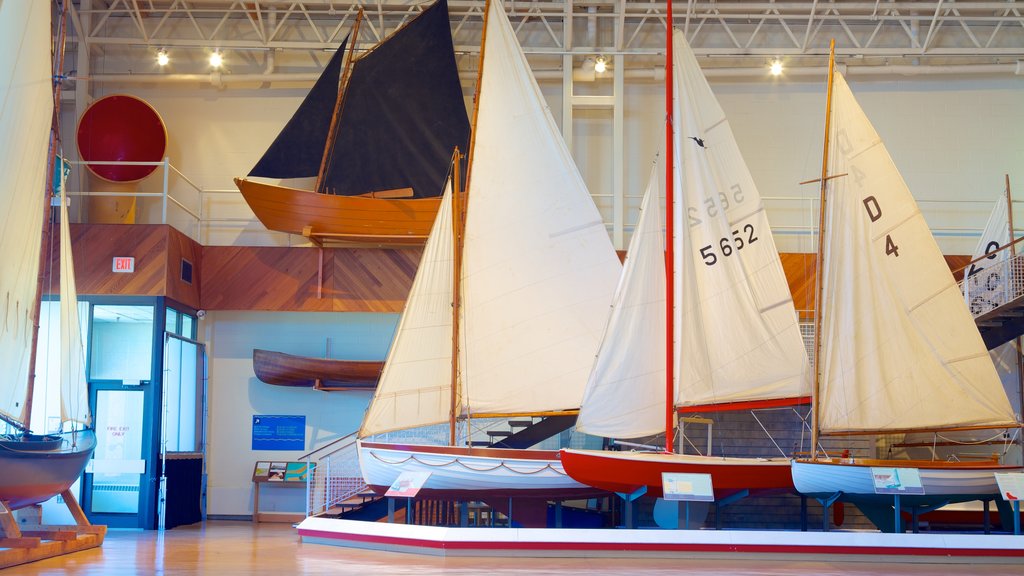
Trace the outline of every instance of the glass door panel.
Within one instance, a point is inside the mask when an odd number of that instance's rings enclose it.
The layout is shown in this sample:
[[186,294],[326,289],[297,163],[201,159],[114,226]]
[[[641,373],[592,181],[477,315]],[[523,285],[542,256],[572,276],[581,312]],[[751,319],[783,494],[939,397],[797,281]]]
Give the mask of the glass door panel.
[[137,514],[139,510],[141,479],[146,470],[146,462],[143,458],[143,436],[144,392],[140,390],[98,390],[96,397],[96,432],[98,441],[93,460],[89,464],[87,471],[92,473],[91,493],[89,513],[124,513]]

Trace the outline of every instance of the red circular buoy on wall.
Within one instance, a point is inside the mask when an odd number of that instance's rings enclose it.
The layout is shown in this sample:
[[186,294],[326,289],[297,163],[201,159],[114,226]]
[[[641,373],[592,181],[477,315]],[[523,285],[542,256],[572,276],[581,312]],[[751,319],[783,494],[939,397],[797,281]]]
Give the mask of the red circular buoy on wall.
[[[153,107],[143,100],[126,94],[114,94],[98,99],[87,108],[80,119],[77,132],[77,145],[82,161],[149,162],[160,162],[164,160],[167,144],[167,132],[161,117]],[[134,184],[150,175],[158,167],[154,165],[100,165],[86,164],[88,171],[104,182],[96,185],[98,191],[135,192]],[[89,199],[89,221],[95,223],[135,223],[135,196],[96,196]]]
[[[92,103],[83,114],[77,129],[77,144],[81,159],[85,161],[112,161],[159,162],[163,160],[166,151],[167,135],[163,121],[155,109],[146,102],[136,97],[123,94],[117,94],[101,98]],[[143,179],[155,170],[157,166],[131,166],[87,165],[90,171],[102,179],[113,182],[133,182]]]

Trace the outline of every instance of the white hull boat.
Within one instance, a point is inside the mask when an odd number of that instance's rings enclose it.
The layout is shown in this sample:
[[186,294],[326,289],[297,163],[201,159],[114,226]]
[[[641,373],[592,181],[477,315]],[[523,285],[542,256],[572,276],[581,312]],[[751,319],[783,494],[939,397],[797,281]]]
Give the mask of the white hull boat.
[[827,498],[837,493],[842,493],[842,498],[851,501],[864,502],[893,503],[892,494],[876,494],[872,473],[873,467],[900,468],[914,468],[918,470],[924,495],[901,494],[901,501],[909,505],[931,505],[995,498],[999,492],[994,472],[1022,472],[1021,467],[1005,466],[990,462],[974,463],[956,462],[954,466],[944,466],[942,462],[926,461],[859,460],[850,463],[844,460],[810,462],[797,460],[792,463],[792,474],[795,487],[799,492],[809,496]]
[[579,498],[602,494],[602,491],[577,482],[567,475],[562,466],[558,451],[387,444],[360,441],[358,445],[360,465],[366,482],[375,492],[382,494],[389,489],[403,472],[426,472],[430,474],[416,497],[442,498],[531,497],[547,499]]

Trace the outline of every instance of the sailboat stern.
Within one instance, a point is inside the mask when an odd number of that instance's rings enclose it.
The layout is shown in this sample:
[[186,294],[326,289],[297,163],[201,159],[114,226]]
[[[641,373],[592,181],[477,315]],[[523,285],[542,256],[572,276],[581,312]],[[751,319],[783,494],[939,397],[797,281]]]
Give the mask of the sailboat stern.
[[0,471],[0,499],[8,508],[15,510],[43,502],[70,488],[81,475],[96,446],[96,435],[91,429],[81,432],[62,434],[55,448],[52,436],[32,436],[25,439],[19,436],[7,437],[0,441]]

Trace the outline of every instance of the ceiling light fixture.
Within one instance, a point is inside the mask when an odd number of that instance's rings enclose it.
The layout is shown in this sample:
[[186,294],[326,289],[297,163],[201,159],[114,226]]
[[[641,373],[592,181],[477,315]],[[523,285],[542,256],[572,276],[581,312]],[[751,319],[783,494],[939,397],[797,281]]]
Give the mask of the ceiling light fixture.
[[780,76],[783,70],[783,66],[781,60],[776,59],[771,62],[770,67],[770,71],[771,75],[776,76]]
[[158,65],[162,67],[167,65],[169,62],[169,57],[167,52],[164,48],[157,51],[157,61]]
[[603,74],[607,69],[607,63],[606,59],[602,56],[598,56],[594,64],[594,71],[599,74]]
[[209,61],[210,65],[214,68],[220,68],[223,64],[223,57],[219,51],[214,51],[210,56]]

